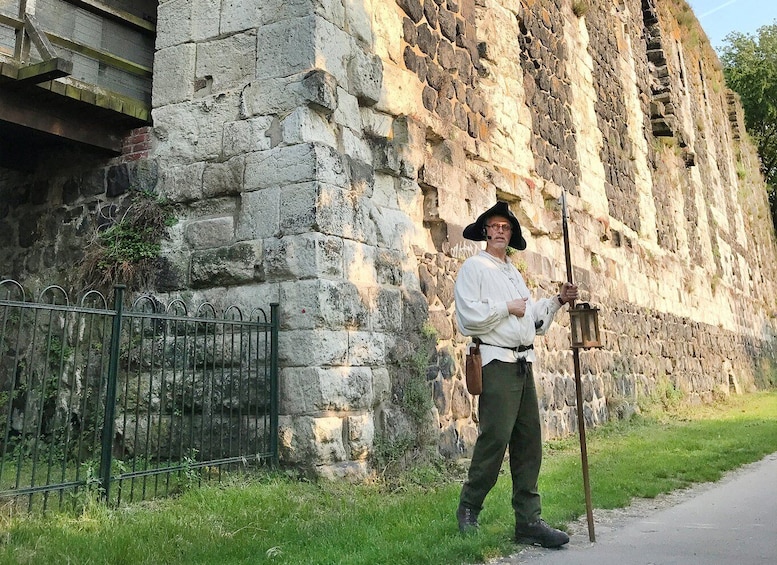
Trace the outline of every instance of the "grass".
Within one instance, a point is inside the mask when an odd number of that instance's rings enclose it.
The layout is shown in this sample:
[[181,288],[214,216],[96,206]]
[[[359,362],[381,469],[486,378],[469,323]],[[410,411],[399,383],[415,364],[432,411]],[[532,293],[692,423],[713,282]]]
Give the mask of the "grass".
[[[457,533],[454,515],[460,484],[440,469],[424,467],[391,482],[359,485],[304,481],[280,473],[191,490],[176,498],[109,510],[94,502],[79,515],[19,516],[0,522],[0,563],[164,564],[417,564],[478,563],[517,551],[509,538],[513,524],[509,500],[509,477],[503,475],[486,501],[479,534],[462,536]],[[715,407],[678,408],[672,415],[645,415],[629,422],[609,425],[587,433],[593,503],[598,509],[626,506],[633,497],[650,497],[695,483],[719,479],[727,471],[777,451],[777,392],[738,397]],[[545,519],[559,526],[585,513],[577,438],[546,442],[546,455],[541,478]]]

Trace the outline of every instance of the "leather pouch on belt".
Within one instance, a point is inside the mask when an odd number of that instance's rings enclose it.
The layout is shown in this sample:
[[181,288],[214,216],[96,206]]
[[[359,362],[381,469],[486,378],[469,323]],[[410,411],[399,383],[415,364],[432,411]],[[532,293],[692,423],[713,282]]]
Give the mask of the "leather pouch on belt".
[[466,384],[468,392],[473,395],[480,395],[482,392],[482,362],[480,350],[480,340],[473,340],[474,347],[471,347],[466,355],[465,370]]

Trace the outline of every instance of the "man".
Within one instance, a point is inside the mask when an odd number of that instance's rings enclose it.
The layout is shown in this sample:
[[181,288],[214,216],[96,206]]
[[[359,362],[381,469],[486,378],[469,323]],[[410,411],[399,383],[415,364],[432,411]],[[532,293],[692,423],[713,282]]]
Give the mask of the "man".
[[512,504],[516,517],[515,542],[558,548],[569,541],[568,534],[547,525],[541,518],[540,496],[537,490],[542,451],[539,410],[532,368],[535,357],[533,343],[535,336],[545,334],[556,313],[565,304],[578,298],[577,286],[565,282],[556,297],[533,300],[521,274],[507,258],[507,247],[522,251],[527,247],[518,221],[505,202],[499,201],[464,229],[463,237],[476,241],[486,241],[486,249],[467,259],[460,268],[455,285],[456,315],[459,331],[480,340],[483,369],[483,391],[479,398],[479,432],[467,478],[461,492],[457,516],[460,531],[465,532],[478,527],[477,519],[486,496],[496,482],[507,447],[512,481]]

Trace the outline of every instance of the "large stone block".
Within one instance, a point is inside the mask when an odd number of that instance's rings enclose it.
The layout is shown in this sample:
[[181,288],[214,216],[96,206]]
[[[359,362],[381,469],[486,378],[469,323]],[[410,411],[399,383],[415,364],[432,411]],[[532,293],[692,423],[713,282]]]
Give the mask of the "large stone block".
[[373,381],[373,408],[381,403],[386,402],[391,398],[391,380],[389,372],[385,367],[376,367],[372,369]]
[[373,26],[373,52],[383,60],[395,64],[401,62],[404,43],[402,18],[397,15],[395,2],[373,2],[371,6]]
[[281,283],[281,295],[282,329],[314,329],[318,328],[341,329],[367,329],[368,313],[367,308],[363,303],[358,290],[353,284],[343,281],[321,279]]
[[242,110],[246,116],[263,115],[278,115],[291,111],[301,105],[309,105],[313,108],[326,114],[333,112],[337,107],[337,81],[334,76],[321,69],[313,69],[282,77],[274,78],[263,78],[252,82],[242,91]]
[[279,232],[279,200],[280,192],[277,187],[242,193],[236,224],[236,240],[252,240],[276,236]]
[[375,247],[357,241],[345,240],[343,247],[343,261],[345,276],[349,281],[360,286],[370,286],[376,284],[377,278],[377,273],[375,267]]
[[461,182],[453,180],[461,176],[461,171],[458,171],[454,165],[445,162],[439,159],[429,158],[425,162],[418,179],[425,184],[437,188],[441,191],[450,189],[452,181],[456,183],[457,192],[461,192]]
[[283,368],[280,377],[280,393],[281,411],[285,414],[310,414],[333,411],[346,412],[365,410],[371,407],[373,400],[371,369],[366,367],[338,367],[334,368],[305,367],[301,368]]
[[308,143],[316,143],[333,147],[337,147],[337,138],[335,130],[322,115],[308,107],[298,107],[280,121],[283,144],[288,145],[294,145]]
[[369,332],[351,331],[349,336],[348,363],[354,366],[373,365],[380,365],[385,363],[385,339],[383,334],[371,331]]
[[334,76],[321,69],[315,69],[305,74],[300,83],[299,92],[312,107],[329,114],[335,111],[339,106],[337,81]]
[[192,44],[183,44],[165,48],[157,51],[154,57],[154,82],[152,90],[152,107],[157,108],[170,104],[191,100],[194,94],[194,87],[196,52],[196,46]]
[[397,65],[385,64],[383,68],[383,75],[381,93],[378,101],[374,107],[378,110],[392,115],[413,114],[423,107],[422,93],[423,85],[418,79],[416,74]]
[[351,59],[348,64],[348,72],[351,91],[358,99],[362,106],[371,106],[377,103],[380,98],[383,78],[383,64],[380,58],[374,55],[366,53],[359,48],[355,48]]
[[157,18],[156,29],[157,33],[155,46],[156,50],[161,50],[176,45],[184,43],[191,40],[191,16],[190,9],[194,3],[187,0],[169,0],[171,1],[159,3],[157,11]]
[[376,287],[370,290],[370,309],[369,313],[370,319],[369,326],[374,331],[379,331],[394,332],[399,331],[402,327],[402,295],[401,290],[397,288]]
[[388,139],[379,138],[371,140],[370,144],[372,151],[372,161],[374,165],[375,172],[379,174],[386,174],[390,176],[397,177],[401,175],[401,165],[399,151],[396,145]]
[[411,179],[403,177],[398,180],[396,188],[399,208],[403,210],[411,217],[417,225],[421,224],[423,211],[423,193],[416,179]]
[[237,120],[240,115],[240,102],[238,93],[228,93],[210,97],[193,102],[168,105],[154,110],[153,115],[155,126],[155,134],[157,138],[156,153],[165,159],[169,158],[178,161],[217,161],[222,154],[223,124]]
[[226,247],[193,253],[191,258],[190,283],[193,287],[238,285],[260,279],[260,269],[262,254],[261,242],[245,242]]
[[395,176],[382,173],[377,173],[375,177],[374,189],[372,201],[375,206],[386,207],[395,209],[399,208],[396,185],[398,181]]
[[316,182],[309,182],[301,184],[288,186],[281,189],[280,227],[285,234],[303,233],[313,231],[339,236],[373,245],[375,241],[375,228],[366,206],[349,191],[328,184]]
[[382,441],[389,443],[403,442],[410,438],[416,437],[416,426],[411,420],[409,416],[398,407],[392,404],[383,404],[375,411],[375,422],[376,430]]
[[375,224],[377,235],[378,245],[391,249],[407,249],[410,243],[416,239],[416,227],[410,218],[402,211],[381,207],[376,207],[372,209],[371,217]]
[[191,165],[163,167],[159,186],[158,190],[160,195],[173,202],[188,202],[198,200],[202,197],[202,181],[205,168],[205,163],[195,163]]
[[406,287],[402,289],[402,326],[405,331],[412,332],[417,332],[428,320],[428,303],[424,295],[420,291]]
[[217,0],[174,0],[166,2],[160,2],[157,10],[156,49],[160,50],[169,47],[189,42],[196,42],[219,35],[219,18],[214,18],[213,14],[219,12],[221,1]]
[[283,415],[279,420],[279,448],[281,456],[285,462],[304,464],[321,464],[326,465],[346,460],[346,451],[343,442],[343,426],[341,418],[333,417],[318,418],[307,416],[293,418]]
[[222,3],[221,14],[221,30],[224,34],[293,18],[298,18],[310,15],[318,15],[340,27],[344,28],[345,16],[345,8],[342,0],[265,0],[249,2],[234,0],[227,0]]
[[377,248],[375,252],[375,259],[376,279],[378,283],[382,285],[401,286],[403,282],[403,274],[402,270],[404,258],[404,250],[397,250],[382,248]]
[[315,45],[315,65],[310,65],[328,72],[334,76],[340,85],[350,90],[348,75],[348,65],[353,56],[354,49],[352,37],[340,27],[320,17],[317,17],[312,21]]
[[348,175],[341,157],[335,148],[317,144],[305,143],[296,145],[277,147],[269,150],[252,153],[246,157],[245,188],[249,190],[272,187],[283,187],[287,185],[317,181],[344,188],[348,186]]
[[236,195],[242,191],[243,179],[245,164],[244,156],[240,155],[232,158],[225,162],[213,163],[207,163],[203,171],[202,184],[202,189],[203,195],[207,198]]
[[248,284],[237,286],[207,288],[193,291],[190,303],[195,304],[209,303],[213,305],[217,312],[222,312],[233,306],[238,307],[243,314],[243,319],[258,319],[269,322],[271,314],[270,305],[274,303],[280,303],[279,285],[275,283],[268,283],[253,281]]
[[317,233],[308,233],[297,235],[290,235],[282,238],[269,240],[265,243],[263,269],[268,280],[290,280],[309,279],[321,277],[328,278],[341,278],[343,271],[342,253],[343,243],[340,238],[330,237]]
[[205,249],[225,246],[231,244],[234,234],[234,215],[215,218],[208,218],[188,223],[185,229],[185,237],[190,246],[195,249]]
[[305,103],[298,86],[303,76],[303,72],[292,76],[276,78],[262,78],[252,82],[242,90],[241,103],[241,110],[245,116],[255,116],[278,115],[290,111],[300,105]]
[[220,32],[225,35],[254,28],[274,20],[270,14],[277,14],[277,18],[285,15],[282,9],[283,3],[278,0],[264,0],[260,2],[248,2],[236,0],[223,0],[219,9],[210,14],[212,18],[218,12],[220,17],[214,19],[220,22]]
[[348,350],[348,334],[346,330],[336,331],[324,329],[317,329],[313,330],[290,330],[281,332],[279,336],[279,361],[282,366],[289,367],[317,367],[329,365],[342,365],[346,362]]
[[[371,161],[372,151],[370,145],[360,133],[347,127],[342,127],[340,131],[340,146],[344,155],[350,157],[354,160],[365,163]],[[372,171],[371,166],[369,171]]]
[[237,155],[270,149],[270,139],[267,133],[273,118],[266,116],[262,116],[254,118],[244,119],[231,122],[225,123],[223,129],[223,152],[225,156],[229,157]]
[[350,458],[353,460],[363,460],[367,458],[371,452],[373,447],[375,435],[375,428],[372,414],[364,414],[351,416],[347,418],[348,445],[350,449]]
[[315,471],[316,475],[322,479],[332,481],[344,481],[350,483],[357,484],[369,480],[374,476],[374,472],[369,461],[348,461],[327,465],[320,465],[316,466]]
[[228,87],[246,84],[255,78],[256,66],[256,48],[257,42],[256,33],[250,32],[231,36],[198,44],[196,58],[195,76],[199,79],[209,78],[213,81],[211,87],[213,92],[218,92]]
[[391,137],[393,124],[395,117],[375,110],[371,108],[360,107],[360,111],[362,118],[362,129],[364,134],[373,138],[387,138]]
[[302,17],[284,20],[263,26],[258,29],[257,56],[257,66],[256,75],[258,80],[287,77],[317,67],[318,58],[316,40],[314,35],[317,24],[317,18],[311,15]]
[[361,114],[359,108],[359,100],[354,96],[341,87],[338,87],[337,93],[338,105],[333,114],[333,118],[336,123],[344,126],[358,132],[362,131],[362,125]]

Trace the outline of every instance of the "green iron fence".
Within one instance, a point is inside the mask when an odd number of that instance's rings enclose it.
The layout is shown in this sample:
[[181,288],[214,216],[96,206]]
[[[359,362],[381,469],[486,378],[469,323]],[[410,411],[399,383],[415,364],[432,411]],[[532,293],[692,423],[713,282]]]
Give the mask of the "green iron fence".
[[113,309],[103,295],[91,290],[72,306],[63,288],[49,285],[34,303],[27,300],[22,286],[14,280],[0,281],[0,504],[11,510],[43,510],[77,503],[81,494],[96,492],[111,505],[173,493],[202,480],[220,479],[223,473],[252,466],[278,463],[278,371],[277,362],[278,304],[246,314],[234,305],[220,314],[207,302],[191,313],[180,299],[165,306],[151,296],[142,296],[124,309],[124,287],[115,287]]

